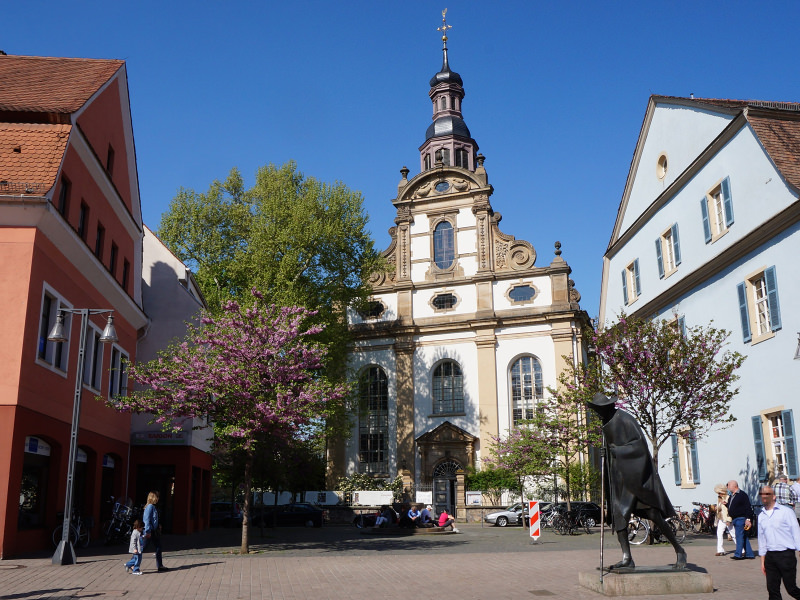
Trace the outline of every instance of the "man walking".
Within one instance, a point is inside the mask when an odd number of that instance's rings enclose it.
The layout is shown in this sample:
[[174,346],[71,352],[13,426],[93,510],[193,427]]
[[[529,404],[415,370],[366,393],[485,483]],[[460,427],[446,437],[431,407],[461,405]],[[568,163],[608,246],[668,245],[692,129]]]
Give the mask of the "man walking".
[[790,487],[794,492],[798,501],[795,505],[795,514],[800,524],[800,478],[797,478],[794,482]]
[[745,492],[739,488],[738,483],[734,480],[727,482],[727,488],[731,495],[728,504],[728,513],[732,520],[736,535],[736,549],[731,558],[735,560],[754,559],[755,557],[745,531],[750,528],[752,523],[753,513],[752,506],[749,498]]
[[792,510],[788,506],[777,504],[773,487],[763,486],[760,493],[763,509],[759,516],[758,525],[758,539],[762,573],[766,576],[766,582],[769,600],[781,600],[780,585],[782,580],[787,593],[795,599],[800,599],[800,589],[796,584],[797,559],[794,553],[800,550],[800,528]]

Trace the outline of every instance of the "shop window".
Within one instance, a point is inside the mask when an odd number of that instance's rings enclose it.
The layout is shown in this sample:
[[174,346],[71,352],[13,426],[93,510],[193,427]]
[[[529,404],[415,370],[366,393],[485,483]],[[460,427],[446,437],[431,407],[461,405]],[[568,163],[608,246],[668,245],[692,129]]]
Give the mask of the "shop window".
[[18,530],[41,528],[45,526],[46,518],[46,503],[50,463],[51,448],[45,441],[36,437],[30,436],[25,438],[25,445],[19,502],[18,523]]

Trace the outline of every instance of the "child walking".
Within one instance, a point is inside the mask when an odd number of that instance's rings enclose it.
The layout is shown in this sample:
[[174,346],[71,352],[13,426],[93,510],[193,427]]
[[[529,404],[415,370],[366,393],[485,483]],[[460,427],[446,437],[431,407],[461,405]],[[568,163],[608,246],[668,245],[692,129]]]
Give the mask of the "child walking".
[[142,560],[142,541],[143,523],[138,519],[134,521],[130,542],[129,551],[132,555],[131,559],[125,564],[126,573],[132,573],[134,575],[142,575],[140,568]]

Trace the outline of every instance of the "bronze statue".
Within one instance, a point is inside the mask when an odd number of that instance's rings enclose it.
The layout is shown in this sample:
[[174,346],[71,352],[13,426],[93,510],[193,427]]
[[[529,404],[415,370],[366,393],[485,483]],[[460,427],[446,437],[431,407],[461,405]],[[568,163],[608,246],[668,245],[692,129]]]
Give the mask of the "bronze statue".
[[631,555],[628,533],[628,524],[632,514],[652,520],[674,547],[677,557],[674,569],[684,569],[686,565],[686,554],[665,519],[676,515],[653,463],[651,454],[639,423],[628,413],[615,407],[616,396],[608,397],[598,392],[588,404],[603,420],[604,450],[607,464],[605,485],[608,492],[608,516],[617,535],[623,554],[622,560],[609,569],[633,569],[635,565]]

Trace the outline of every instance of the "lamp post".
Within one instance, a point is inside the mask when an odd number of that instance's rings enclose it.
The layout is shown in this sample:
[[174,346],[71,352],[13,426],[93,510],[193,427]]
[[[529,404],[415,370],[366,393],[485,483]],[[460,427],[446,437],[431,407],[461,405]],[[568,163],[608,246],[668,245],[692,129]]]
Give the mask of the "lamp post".
[[[46,339],[55,343],[60,343],[68,341],[64,326],[64,313],[81,314],[81,326],[79,336],[79,347],[73,406],[67,474],[67,480],[64,516],[61,539],[52,558],[52,563],[63,565],[75,564],[76,560],[73,546],[69,538],[73,498],[75,464],[77,452],[77,439],[79,428],[80,412],[85,356],[86,339],[90,315],[112,313],[112,309],[61,309],[57,315],[56,323]],[[100,338],[100,343],[117,343],[118,339],[113,322],[113,315],[109,314],[106,325]]]

